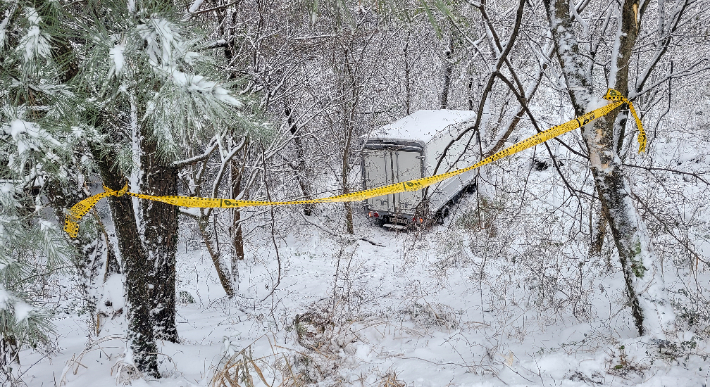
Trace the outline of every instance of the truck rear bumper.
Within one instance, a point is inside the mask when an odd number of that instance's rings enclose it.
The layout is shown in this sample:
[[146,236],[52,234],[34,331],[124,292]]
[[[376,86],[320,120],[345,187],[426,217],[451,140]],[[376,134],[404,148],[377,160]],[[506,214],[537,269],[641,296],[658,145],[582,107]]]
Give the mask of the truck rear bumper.
[[365,206],[365,212],[368,218],[375,220],[378,224],[392,224],[409,226],[414,225],[423,224],[426,219],[415,214],[400,213],[371,209],[367,206]]

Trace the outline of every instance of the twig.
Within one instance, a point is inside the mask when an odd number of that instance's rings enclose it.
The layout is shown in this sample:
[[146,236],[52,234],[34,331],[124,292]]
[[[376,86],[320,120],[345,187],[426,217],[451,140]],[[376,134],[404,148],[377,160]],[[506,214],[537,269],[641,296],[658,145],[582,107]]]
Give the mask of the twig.
[[372,245],[380,247],[386,247],[385,245],[375,242],[364,237],[352,236],[343,236],[339,234],[333,232],[319,224],[313,222],[304,216],[303,219],[308,223],[316,227],[330,235],[338,238],[342,240],[350,241],[354,241],[359,240],[369,243]]
[[[275,225],[274,206],[269,206],[271,218],[271,237],[275,250],[278,266],[278,275],[276,284],[272,286],[271,291],[259,302],[262,302],[272,295],[280,284],[281,278],[281,272],[282,268],[280,255],[277,242],[275,238],[275,231],[274,233]],[[262,160],[264,171],[263,177],[265,189],[268,201],[271,202],[271,198],[270,193],[266,179],[266,175],[265,150],[262,144]]]
[[689,246],[687,242],[683,241],[674,234],[663,220],[650,209],[648,205],[635,194],[636,193],[631,192],[631,196],[640,204],[641,204],[646,211],[653,216],[656,220],[660,222],[666,232],[696,258],[696,262],[699,261],[704,263],[710,266],[710,262],[700,258],[700,255],[696,252]]
[[230,6],[235,5],[241,2],[241,0],[237,0],[232,2],[222,5],[211,8],[205,10],[192,12],[190,15],[191,16],[197,15],[205,13],[222,9],[226,8]]
[[661,171],[674,173],[679,174],[686,175],[694,177],[707,185],[710,185],[710,183],[701,177],[696,173],[687,172],[668,168],[654,167],[648,167],[637,165],[623,163],[622,165],[626,167],[630,167],[648,170],[649,171]]

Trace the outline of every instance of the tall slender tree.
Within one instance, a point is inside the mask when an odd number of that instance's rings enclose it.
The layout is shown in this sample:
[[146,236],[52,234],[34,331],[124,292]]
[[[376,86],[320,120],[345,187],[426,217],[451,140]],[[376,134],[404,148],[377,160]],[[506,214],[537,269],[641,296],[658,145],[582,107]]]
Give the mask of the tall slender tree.
[[[590,166],[604,215],[610,227],[619,256],[636,327],[640,335],[647,334],[662,338],[673,326],[675,317],[664,286],[661,264],[655,254],[644,223],[633,204],[631,196],[631,188],[623,170],[619,152],[629,112],[620,108],[582,130],[584,142],[589,152]],[[644,2],[642,6],[638,0],[624,0],[615,11],[617,23],[613,49],[609,54],[609,68],[605,78],[606,84],[598,85],[600,79],[594,76],[594,57],[586,57],[575,33],[574,21],[582,22],[576,5],[566,0],[544,0],[544,4],[555,45],[555,53],[569,91],[569,97],[578,116],[598,106],[600,102],[595,96],[608,86],[615,88],[623,94],[633,98],[640,90],[636,88],[630,96],[630,66],[634,48],[642,25],[644,12],[649,2]],[[684,7],[677,8],[675,23],[679,23]],[[672,38],[661,36],[667,43]]]

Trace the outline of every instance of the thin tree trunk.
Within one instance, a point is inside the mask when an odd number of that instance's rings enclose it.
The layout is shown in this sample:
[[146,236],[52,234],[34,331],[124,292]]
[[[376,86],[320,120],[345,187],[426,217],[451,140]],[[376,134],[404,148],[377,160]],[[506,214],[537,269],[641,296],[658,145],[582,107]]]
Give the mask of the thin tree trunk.
[[217,248],[218,247],[214,240],[215,236],[213,232],[210,230],[209,215],[202,215],[199,219],[199,228],[205,244],[212,260],[222,287],[229,298],[233,297],[234,293],[232,283],[229,278],[226,271],[223,267],[220,258],[220,254]]
[[[342,180],[343,194],[349,193],[349,186],[348,175],[350,171],[350,149],[352,140],[355,111],[358,101],[359,94],[356,82],[356,74],[354,73],[350,59],[351,50],[346,46],[343,53],[344,63],[344,72],[341,74],[340,81],[341,94],[343,99],[343,112],[342,123],[345,134],[345,139],[342,156]],[[344,202],[346,232],[350,234],[354,234],[353,210],[350,202]],[[346,99],[347,94],[351,94],[351,99]],[[352,44],[352,40],[347,43]]]
[[103,237],[107,247],[107,253],[105,265],[104,272],[103,282],[105,283],[111,275],[116,274],[122,274],[121,265],[115,253],[114,248],[107,233],[102,223],[101,228]]
[[[133,361],[136,367],[143,373],[156,378],[160,377],[157,362],[157,349],[151,324],[150,312],[151,306],[148,297],[148,289],[149,285],[148,276],[152,270],[141,242],[131,198],[127,196],[117,197],[113,196],[108,199],[116,231],[121,259],[126,278],[125,287],[125,292],[128,326],[127,339],[133,355]],[[99,169],[104,185],[115,190],[119,190],[124,187],[125,182],[121,174],[113,168],[112,162],[114,154],[106,154],[94,146],[92,152]]]
[[[296,178],[305,198],[308,200],[312,199],[312,194],[310,185],[308,182],[306,166],[305,152],[300,134],[298,132],[298,127],[293,117],[292,110],[288,107],[286,107],[284,112],[287,117],[287,123],[289,124],[290,132],[294,139],[294,144],[296,145],[297,159],[297,173]],[[314,207],[314,204],[305,204],[303,208],[304,215],[309,216],[311,215]]]
[[[175,321],[176,315],[176,256],[178,236],[178,207],[169,204],[147,200],[141,200],[140,204],[143,242],[150,270],[147,274],[147,280],[149,284],[149,297],[151,308],[150,312],[152,325],[156,339],[177,343],[179,339]],[[162,164],[158,158],[155,143],[149,139],[146,132],[141,137],[141,163],[143,171],[141,176],[140,191],[145,194],[160,196],[172,196],[177,195],[177,170]]]
[[[343,194],[349,193],[348,179],[349,169],[349,152],[352,134],[352,126],[346,121],[346,134],[345,143],[342,156],[342,176]],[[350,234],[354,234],[353,213],[351,203],[345,201],[344,205],[345,209],[346,231]]]
[[[231,262],[231,275],[234,286],[238,286],[238,261],[245,260],[244,239],[241,218],[241,211],[237,208],[233,210],[231,233],[232,244],[234,251]],[[219,31],[220,36],[228,42],[224,50],[225,61],[229,69],[232,67],[236,52],[235,43],[235,36],[229,32],[231,27],[236,24],[237,13],[234,10],[226,9],[217,13],[220,28]],[[231,194],[231,198],[237,198],[242,189],[243,169],[236,160],[232,160],[230,168]],[[229,79],[233,80],[237,78],[237,71],[229,71]],[[233,286],[227,287],[223,286],[228,295],[233,294]],[[218,276],[223,269],[215,263]],[[226,23],[227,17],[231,17],[230,23]]]
[[[244,260],[245,258],[243,232],[241,222],[241,211],[237,208],[233,210],[232,234],[232,238],[234,250],[235,253],[232,260],[232,276],[234,281],[236,281],[237,260]],[[236,199],[242,190],[243,168],[236,160],[232,160],[230,170],[232,185],[231,198]]]
[[[349,193],[348,179],[349,169],[349,152],[352,134],[352,127],[346,118],[345,123],[346,137],[342,157],[342,178],[343,194]],[[354,234],[353,213],[351,203],[345,201],[344,206],[345,210],[346,232],[349,234]]]
[[406,115],[411,115],[411,94],[412,96],[411,87],[411,83],[410,79],[411,75],[411,65],[409,59],[409,46],[411,35],[411,29],[407,34],[407,39],[403,50],[404,58],[404,70],[405,80],[404,78],[405,86],[405,101]]
[[443,84],[442,91],[440,95],[440,109],[448,109],[448,99],[450,91],[451,82],[451,78],[453,70],[453,55],[455,34],[455,30],[452,29],[448,47],[444,52],[444,63]]

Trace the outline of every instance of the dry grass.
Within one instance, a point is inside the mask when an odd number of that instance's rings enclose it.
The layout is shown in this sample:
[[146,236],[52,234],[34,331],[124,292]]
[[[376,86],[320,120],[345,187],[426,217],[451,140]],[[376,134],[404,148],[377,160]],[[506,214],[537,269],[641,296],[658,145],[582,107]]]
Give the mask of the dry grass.
[[[210,383],[211,387],[253,387],[257,386],[280,387],[305,386],[309,381],[304,379],[303,375],[296,370],[289,358],[298,358],[299,353],[291,349],[276,345],[274,340],[266,336],[262,336],[244,348],[230,356],[226,355],[219,364]],[[271,349],[271,353],[254,359],[251,346],[258,340],[267,340]]]
[[[102,344],[114,340],[120,340],[125,343],[125,336],[113,335],[100,338],[92,341],[87,345],[83,351],[78,354],[73,354],[71,358],[67,363],[63,371],[59,381],[59,385],[63,386],[67,384],[67,377],[70,373],[76,376],[80,368],[88,369],[88,367],[82,363],[84,356],[93,351],[101,351],[106,355],[107,359],[111,360],[111,355],[105,351]],[[112,368],[112,376],[116,370],[116,380],[118,384],[130,384],[131,381],[141,377],[141,373],[132,365],[133,371],[129,372],[128,365],[121,360],[120,358]]]
[[406,383],[398,379],[396,372],[388,372],[385,376],[381,378],[378,384],[378,387],[406,387]]

